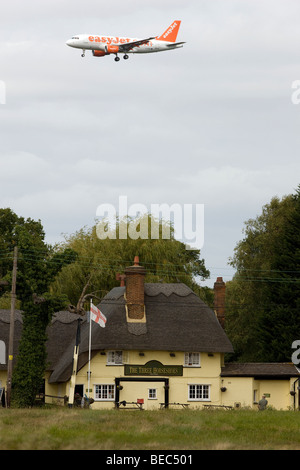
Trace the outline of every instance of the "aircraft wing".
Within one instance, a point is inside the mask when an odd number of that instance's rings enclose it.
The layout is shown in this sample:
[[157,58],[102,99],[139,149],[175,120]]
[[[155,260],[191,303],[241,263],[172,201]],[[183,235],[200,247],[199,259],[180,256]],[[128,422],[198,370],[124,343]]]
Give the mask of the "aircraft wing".
[[123,44],[121,44],[117,47],[119,47],[119,52],[127,52],[134,48],[144,44],[150,41],[151,40],[155,39],[155,37],[151,37],[149,38],[135,41]]

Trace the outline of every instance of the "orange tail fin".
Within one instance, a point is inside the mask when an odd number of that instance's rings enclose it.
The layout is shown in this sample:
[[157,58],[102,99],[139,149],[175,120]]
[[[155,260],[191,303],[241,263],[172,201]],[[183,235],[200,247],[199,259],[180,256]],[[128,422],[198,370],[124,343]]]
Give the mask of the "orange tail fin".
[[182,21],[177,20],[173,22],[162,35],[156,38],[158,40],[170,42],[176,42],[177,35],[178,33],[181,22]]

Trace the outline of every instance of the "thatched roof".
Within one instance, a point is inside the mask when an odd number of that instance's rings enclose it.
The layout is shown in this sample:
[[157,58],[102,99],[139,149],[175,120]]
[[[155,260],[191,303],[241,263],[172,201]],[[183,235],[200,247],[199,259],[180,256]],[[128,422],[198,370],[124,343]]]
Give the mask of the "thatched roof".
[[[48,370],[53,370],[54,365],[58,362],[64,352],[66,347],[73,341],[76,336],[78,315],[73,314],[67,311],[62,311],[54,314],[51,323],[47,329],[47,334],[48,338],[46,345],[48,356]],[[7,369],[10,322],[10,310],[0,309],[0,341],[4,342],[6,346],[6,359],[5,364],[0,364],[0,370],[5,370]],[[18,355],[20,341],[22,332],[23,322],[22,312],[20,310],[16,310],[15,315],[14,340],[13,365],[14,365]]]
[[[232,346],[223,329],[220,325],[214,312],[187,286],[181,283],[168,284],[160,283],[153,284],[145,283],[145,296],[146,323],[127,323],[124,297],[125,287],[117,287],[111,290],[98,306],[107,318],[106,328],[102,328],[93,321],[92,326],[92,351],[107,350],[154,350],[198,352],[216,352],[227,353],[233,352]],[[79,369],[88,361],[89,327],[86,318],[64,311],[55,314],[50,325],[47,329],[48,370],[52,373],[49,382],[64,382],[70,378],[77,327],[79,317],[81,321],[81,337],[79,363]],[[4,341],[8,348],[10,311],[6,310],[0,310],[0,340]],[[14,356],[17,356],[22,327],[22,313],[17,310],[15,318],[15,349]],[[8,363],[0,365],[0,370],[6,369]]]
[[[233,352],[232,346],[223,329],[220,325],[213,311],[189,288],[183,284],[149,284],[145,283],[145,292],[146,324],[141,323],[133,324],[127,323],[126,316],[124,294],[125,287],[118,287],[111,290],[102,301],[99,307],[107,318],[106,328],[102,328],[93,322],[92,327],[92,351],[112,349],[117,350],[153,350],[199,352],[217,352],[228,353]],[[56,365],[49,381],[54,382],[66,381],[70,378],[75,340],[75,336]],[[79,350],[82,356],[79,362],[79,367],[83,366],[87,359],[89,332],[88,323],[83,322],[81,329],[81,341]]]

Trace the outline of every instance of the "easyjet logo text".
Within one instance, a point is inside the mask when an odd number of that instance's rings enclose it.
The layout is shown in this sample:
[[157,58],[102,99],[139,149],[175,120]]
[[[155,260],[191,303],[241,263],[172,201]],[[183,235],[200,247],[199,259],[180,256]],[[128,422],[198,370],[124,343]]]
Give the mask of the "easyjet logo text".
[[177,24],[175,21],[170,27],[164,34],[163,37],[166,38],[173,30],[177,25]]
[[[90,36],[89,35],[88,40],[91,42],[100,43],[104,43],[109,45],[114,44],[123,44],[132,42],[135,40],[128,38],[110,37]],[[145,43],[144,45],[152,46],[152,42],[147,42],[149,43]]]

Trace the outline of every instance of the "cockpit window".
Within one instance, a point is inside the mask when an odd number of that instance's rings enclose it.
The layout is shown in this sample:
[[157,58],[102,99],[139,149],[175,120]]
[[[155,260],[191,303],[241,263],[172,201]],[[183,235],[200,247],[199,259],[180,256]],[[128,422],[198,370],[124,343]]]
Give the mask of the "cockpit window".
[[78,36],[74,36],[74,37],[71,38],[73,39],[79,39],[79,37]]

